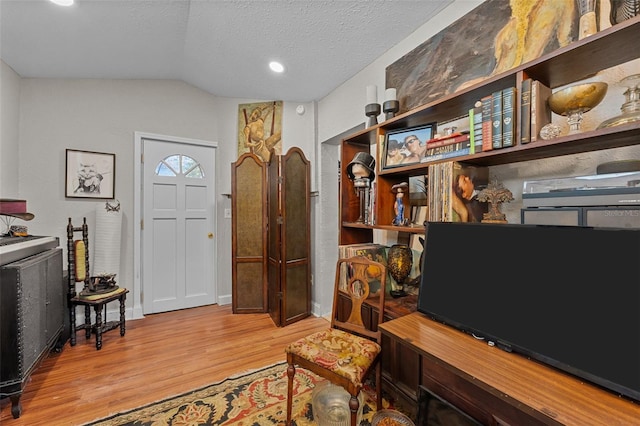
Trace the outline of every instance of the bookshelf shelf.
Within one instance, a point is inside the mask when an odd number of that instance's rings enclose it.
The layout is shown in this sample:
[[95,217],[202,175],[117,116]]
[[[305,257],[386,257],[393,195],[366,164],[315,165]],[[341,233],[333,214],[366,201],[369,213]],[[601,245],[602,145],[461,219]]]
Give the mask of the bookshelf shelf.
[[[513,86],[519,91],[522,81],[527,78],[538,80],[553,89],[593,76],[599,71],[631,61],[640,57],[640,50],[636,48],[637,36],[640,32],[640,15],[632,18],[501,74],[494,76],[474,85],[403,113],[391,119],[355,133],[342,140],[341,146],[342,176],[346,176],[346,166],[357,152],[371,152],[371,145],[382,144],[387,131],[423,125],[436,122],[440,123],[465,116],[478,100],[490,93]],[[392,186],[414,176],[427,175],[429,165],[453,160],[476,166],[493,166],[636,145],[640,144],[640,123],[632,123],[624,125],[589,131],[550,140],[538,140],[531,143],[442,160],[380,170],[380,158],[376,159],[377,168],[376,175],[375,208],[376,225],[355,224],[358,215],[359,203],[352,186],[352,182],[347,179],[340,179],[340,217],[339,244],[371,242],[373,237],[373,229],[411,233],[422,233],[422,228],[391,226],[394,199],[390,195]],[[517,129],[516,140],[520,137]]]

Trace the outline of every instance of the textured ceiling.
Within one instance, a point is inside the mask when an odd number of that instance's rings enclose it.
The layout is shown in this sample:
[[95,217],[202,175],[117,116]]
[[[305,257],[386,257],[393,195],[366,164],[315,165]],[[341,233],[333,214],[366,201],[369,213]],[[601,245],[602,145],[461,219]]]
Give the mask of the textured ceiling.
[[[217,96],[307,102],[320,99],[364,68],[439,12],[453,0],[163,0],[77,0],[73,7],[59,7],[46,0],[0,0],[0,58],[22,77],[48,78],[167,79],[181,80]],[[286,66],[286,74],[273,75],[266,64],[275,58]]]

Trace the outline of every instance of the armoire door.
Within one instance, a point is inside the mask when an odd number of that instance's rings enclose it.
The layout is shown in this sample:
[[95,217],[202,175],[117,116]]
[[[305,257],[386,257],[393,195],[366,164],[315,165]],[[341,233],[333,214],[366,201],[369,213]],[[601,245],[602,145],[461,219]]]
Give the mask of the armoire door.
[[232,313],[263,313],[267,311],[267,164],[254,154],[248,153],[241,155],[232,166]]
[[268,219],[269,223],[268,244],[268,311],[276,325],[285,326],[309,316],[311,312],[310,251],[310,164],[301,149],[293,147],[284,155],[272,155],[268,167],[268,186],[269,198]]

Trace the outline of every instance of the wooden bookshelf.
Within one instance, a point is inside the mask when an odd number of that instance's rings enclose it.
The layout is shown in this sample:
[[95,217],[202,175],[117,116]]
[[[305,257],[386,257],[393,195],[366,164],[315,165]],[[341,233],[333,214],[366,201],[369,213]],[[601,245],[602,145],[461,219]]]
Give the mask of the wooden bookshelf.
[[[380,161],[376,161],[377,167],[376,174],[375,215],[377,220],[375,225],[354,224],[358,216],[359,202],[350,180],[346,178],[346,166],[358,151],[370,152],[372,145],[381,143],[387,131],[412,127],[435,122],[443,122],[466,115],[475,102],[490,93],[512,86],[519,90],[523,80],[527,78],[536,79],[553,88],[576,82],[594,75],[599,71],[631,61],[640,57],[640,50],[635,46],[640,29],[640,16],[637,16],[522,65],[455,93],[450,94],[383,122],[355,133],[343,139],[341,147],[342,177],[340,184],[340,244],[372,242],[374,229],[390,230],[411,233],[423,232],[422,227],[402,227],[392,226],[394,200],[391,195],[391,187],[398,183],[407,181],[410,176],[426,175],[429,163],[421,163],[381,170]],[[640,144],[640,123],[632,123],[615,127],[593,130],[549,140],[540,140],[532,143],[456,157],[454,160],[480,166],[493,166],[635,145]],[[516,132],[516,141],[520,138],[519,128]],[[516,110],[520,107],[518,99]]]

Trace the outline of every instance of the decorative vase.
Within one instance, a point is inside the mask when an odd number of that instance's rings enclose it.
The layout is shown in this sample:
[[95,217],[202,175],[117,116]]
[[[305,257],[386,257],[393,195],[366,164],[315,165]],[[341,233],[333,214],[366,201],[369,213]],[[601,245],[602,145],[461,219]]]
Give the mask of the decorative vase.
[[640,0],[611,0],[610,19],[610,24],[615,25],[640,14]]
[[640,74],[634,74],[624,78],[619,83],[627,88],[624,94],[626,100],[621,109],[622,114],[604,121],[598,127],[598,129],[616,126],[633,122],[640,121]]
[[404,290],[406,280],[409,276],[413,265],[413,253],[409,246],[402,244],[395,244],[389,249],[387,257],[387,264],[389,272],[391,276],[401,288],[400,290],[393,290],[389,293],[393,297],[399,297],[404,296],[408,293]]

